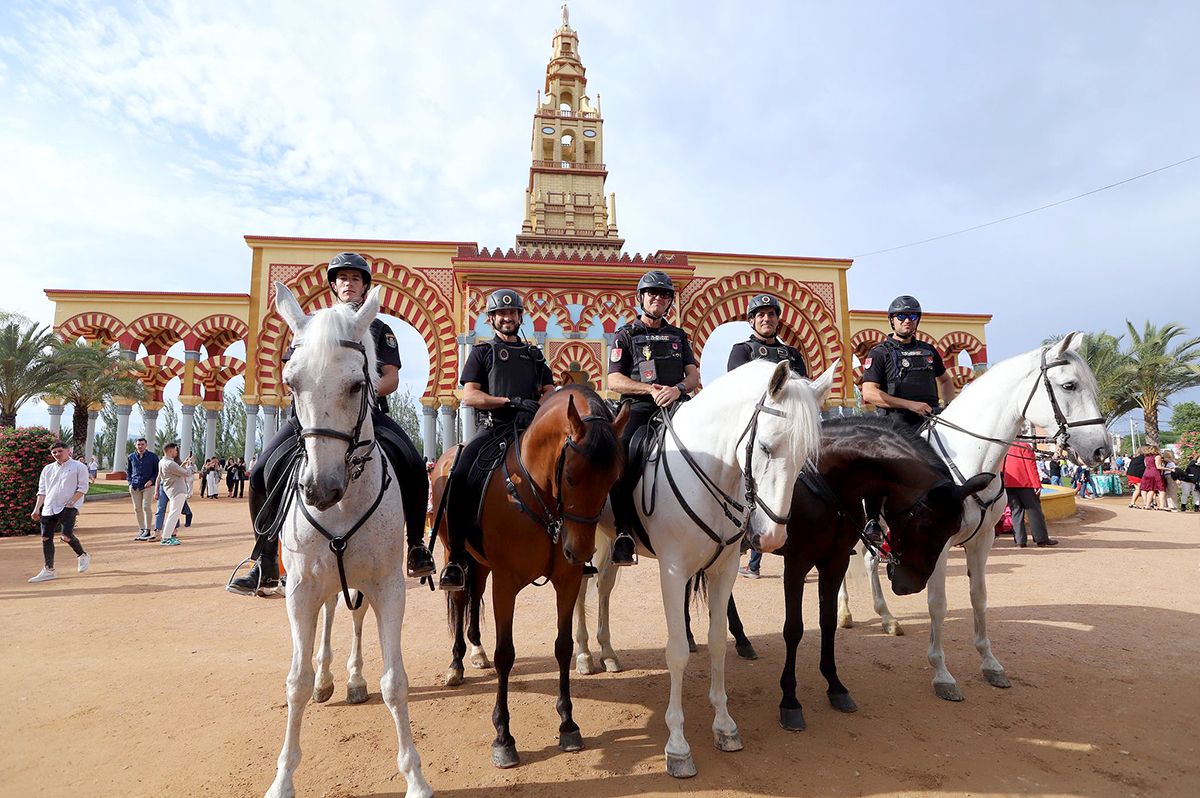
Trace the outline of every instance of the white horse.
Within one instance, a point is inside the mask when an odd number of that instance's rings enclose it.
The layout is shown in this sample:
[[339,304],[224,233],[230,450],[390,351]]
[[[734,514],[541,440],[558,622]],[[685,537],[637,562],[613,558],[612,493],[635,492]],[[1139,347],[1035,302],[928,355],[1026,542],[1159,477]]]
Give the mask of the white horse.
[[350,586],[370,596],[378,624],[384,669],[381,681],[382,698],[394,717],[399,741],[398,766],[407,783],[406,798],[426,798],[433,793],[421,771],[420,758],[412,740],[407,704],[407,680],[401,652],[401,629],[405,607],[403,515],[399,485],[382,452],[375,443],[370,409],[375,400],[376,373],[375,346],[367,330],[379,310],[378,288],[373,289],[359,310],[342,304],[307,317],[288,288],[276,281],[276,308],[294,333],[296,348],[283,373],[293,395],[305,457],[294,476],[294,493],[281,529],[282,555],[288,576],[286,599],[293,640],[293,658],[287,682],[288,724],[276,776],[266,798],[294,796],[293,776],[301,758],[299,739],[303,711],[314,691],[313,647],[318,613],[328,597],[342,594],[350,604]]
[[[666,720],[670,733],[666,748],[667,773],[676,777],[692,777],[697,771],[683,730],[682,681],[689,653],[684,620],[685,585],[694,574],[707,570],[709,599],[710,701],[715,711],[713,727],[715,745],[721,751],[738,751],[743,746],[736,724],[728,712],[724,676],[727,627],[726,608],[736,575],[742,536],[730,514],[741,524],[748,517],[748,534],[763,551],[774,551],[786,541],[786,514],[798,473],[805,463],[816,459],[819,440],[819,410],[831,387],[836,363],[815,382],[790,377],[789,365],[753,361],[716,380],[676,411],[660,451],[646,463],[634,496],[654,552],[637,545],[641,556],[657,557],[668,632],[666,655],[671,684]],[[616,575],[606,546],[597,557],[600,611],[598,633],[604,667],[611,672],[621,669],[608,637],[607,604]],[[585,613],[585,589],[576,604],[576,659],[579,672],[592,672]],[[607,541],[615,535],[613,515],[608,508],[598,526]],[[656,504],[651,515],[646,513],[645,500],[653,494]]]
[[[1012,685],[992,650],[986,627],[986,563],[995,538],[994,528],[1006,505],[1001,477],[1005,455],[1026,421],[1050,432],[1050,437],[1066,443],[1079,459],[1096,464],[1112,452],[1098,403],[1098,387],[1094,376],[1078,351],[1083,335],[1072,332],[1057,343],[1000,362],[973,381],[951,402],[924,435],[956,474],[957,482],[984,472],[998,475],[989,486],[965,502],[961,530],[950,539],[926,588],[931,622],[928,658],[934,669],[933,685],[936,696],[957,702],[965,698],[946,666],[941,634],[947,610],[945,587],[947,559],[951,546],[965,546],[974,620],[974,643],[982,658],[982,673],[989,684],[1004,689]],[[877,570],[878,560],[868,551],[863,557],[871,580],[874,605],[887,633],[896,635],[904,633],[886,605]],[[839,625],[847,629],[852,623],[844,582],[839,597]]]

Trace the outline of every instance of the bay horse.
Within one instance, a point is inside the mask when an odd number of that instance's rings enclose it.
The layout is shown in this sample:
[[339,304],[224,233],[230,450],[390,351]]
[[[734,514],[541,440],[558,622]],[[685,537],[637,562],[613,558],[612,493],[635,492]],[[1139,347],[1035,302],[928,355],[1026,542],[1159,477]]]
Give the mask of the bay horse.
[[[780,548],[787,539],[787,518],[779,514],[790,505],[800,467],[816,458],[819,444],[819,412],[832,384],[837,362],[815,381],[790,376],[789,364],[752,361],[715,380],[668,418],[662,444],[647,458],[635,493],[637,509],[651,548],[638,541],[638,554],[657,558],[668,636],[665,655],[670,673],[670,697],[665,717],[670,734],[665,749],[667,773],[680,779],[696,775],[695,763],[683,729],[682,687],[688,652],[684,619],[685,586],[694,573],[707,572],[710,598],[710,700],[714,710],[713,733],[717,749],[736,752],[744,747],[737,726],[728,710],[724,671],[726,625],[725,608],[737,573],[740,545],[744,535],[765,552]],[[585,596],[582,592],[576,610],[576,654],[580,669],[592,659],[587,647]],[[602,606],[616,581],[610,555],[598,557],[597,585]],[[601,638],[601,653],[607,670],[620,670],[608,638]],[[606,538],[616,537],[611,509],[606,511],[599,525]]]
[[[1097,380],[1078,351],[1084,336],[1073,331],[1057,342],[999,362],[970,382],[942,413],[931,420],[922,434],[948,465],[960,485],[970,475],[1001,472],[1004,457],[1026,421],[1049,432],[1048,438],[1062,448],[1069,448],[1079,460],[1092,465],[1111,455],[1111,446],[1099,406]],[[996,475],[987,488],[966,501],[960,530],[950,539],[928,584],[928,604],[931,622],[928,658],[933,670],[934,694],[945,700],[963,701],[964,695],[946,666],[941,636],[947,611],[945,589],[947,560],[950,547],[960,545],[965,547],[974,625],[974,644],[981,656],[982,674],[993,687],[1010,688],[1011,682],[992,650],[986,627],[986,563],[995,538],[994,528],[1005,507],[1002,479]],[[884,619],[891,618],[877,578],[872,581],[874,605]],[[880,559],[869,552],[863,554],[869,573],[874,573]],[[848,610],[843,612],[843,626],[850,622]]]
[[[493,718],[497,734],[492,746],[493,765],[507,769],[520,763],[510,724],[508,684],[515,657],[513,626],[516,599],[522,588],[546,578],[555,588],[558,632],[553,650],[559,666],[559,748],[567,753],[583,749],[583,738],[573,716],[569,677],[571,658],[571,614],[582,583],[583,567],[594,553],[596,525],[610,490],[625,463],[619,436],[628,420],[627,408],[615,418],[602,398],[586,386],[568,385],[545,397],[530,426],[508,448],[485,488],[480,513],[479,538],[467,540],[467,550],[473,559],[465,590],[446,593],[453,635],[453,659],[447,674],[446,685],[461,684],[465,649],[463,617],[469,613],[476,655],[482,652],[478,635],[478,614],[488,575],[492,576],[492,602],[496,635],[494,659],[499,679]],[[456,451],[445,452],[433,471],[433,506],[440,506]],[[448,549],[447,524],[443,522],[437,532]],[[473,512],[475,508],[453,504],[460,511]],[[459,502],[452,494],[447,501]]]
[[304,452],[288,469],[281,530],[282,558],[288,574],[286,603],[293,639],[293,657],[287,681],[288,722],[275,779],[266,798],[287,798],[295,794],[293,778],[301,758],[299,739],[303,712],[314,691],[313,648],[318,613],[328,597],[340,593],[352,607],[351,586],[369,595],[377,618],[384,669],[381,681],[381,694],[395,722],[399,745],[397,764],[407,783],[406,798],[427,798],[433,793],[422,772],[420,758],[412,739],[407,702],[408,681],[402,659],[401,636],[405,605],[403,516],[399,484],[374,436],[370,408],[376,400],[375,348],[367,329],[379,310],[379,286],[371,291],[359,309],[343,304],[307,316],[287,287],[275,281],[275,307],[295,335],[295,349],[282,374],[291,390]]

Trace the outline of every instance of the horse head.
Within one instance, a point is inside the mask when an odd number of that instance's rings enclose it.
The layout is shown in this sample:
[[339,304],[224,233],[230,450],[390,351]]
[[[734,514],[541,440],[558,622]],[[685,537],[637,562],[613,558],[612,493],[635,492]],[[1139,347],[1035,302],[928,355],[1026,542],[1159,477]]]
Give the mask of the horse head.
[[295,414],[300,426],[306,461],[300,475],[300,485],[306,504],[323,511],[341,500],[351,480],[350,460],[357,448],[372,443],[371,409],[374,402],[377,379],[374,343],[369,334],[369,328],[379,309],[379,287],[373,288],[359,308],[344,303],[307,316],[289,289],[276,281],[275,307],[294,334],[293,352],[283,371],[283,379],[292,392]]
[[525,459],[533,480],[549,490],[549,509],[558,512],[561,519],[562,550],[567,561],[573,565],[588,562],[594,553],[596,526],[612,486],[621,474],[625,459],[619,438],[630,416],[627,406],[614,418],[606,403],[592,389],[572,384],[546,397],[526,434]]
[[[749,419],[736,449],[737,462],[744,476],[745,492],[738,500],[747,502],[748,523],[745,527],[747,537],[752,546],[764,552],[771,552],[781,547],[787,540],[787,510],[790,506],[795,483],[800,471],[807,463],[816,461],[819,447],[821,407],[829,394],[839,362],[835,361],[821,376],[812,381],[791,376],[789,363],[778,363],[769,373],[766,389],[757,403],[745,415]],[[744,379],[748,364],[735,371]]]
[[1019,398],[1024,401],[1022,416],[1031,423],[1046,430],[1050,436],[1062,439],[1080,460],[1094,466],[1111,455],[1112,449],[1104,418],[1099,406],[1098,384],[1088,365],[1079,352],[1083,337],[1081,333],[1071,332],[1058,342],[1028,354],[1034,382],[1026,400],[1023,392]]

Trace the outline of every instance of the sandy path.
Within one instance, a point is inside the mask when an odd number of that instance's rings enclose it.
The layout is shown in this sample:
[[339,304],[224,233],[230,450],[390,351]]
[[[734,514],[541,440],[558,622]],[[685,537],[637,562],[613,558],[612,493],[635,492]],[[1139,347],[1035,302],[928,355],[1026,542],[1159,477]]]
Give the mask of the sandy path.
[[[1017,550],[1010,541],[998,542],[989,563],[992,641],[1015,686],[1006,692],[984,684],[973,649],[964,557],[953,553],[946,654],[968,700],[956,705],[933,698],[925,655],[928,627],[923,595],[888,599],[909,634],[895,639],[881,634],[865,595],[854,596],[857,627],[838,636],[840,673],[862,710],[849,716],[830,709],[816,665],[815,588],[804,597],[809,635],[801,646],[800,697],[806,708],[809,731],[788,735],[776,725],[781,652],[781,562],[769,557],[761,581],[738,580],[737,599],[761,660],[729,660],[730,707],[747,745],[743,753],[719,754],[710,743],[706,647],[689,662],[685,721],[701,775],[684,783],[664,775],[665,635],[654,563],[646,561],[618,584],[613,632],[626,672],[573,679],[575,709],[588,749],[572,756],[557,751],[551,592],[527,588],[518,607],[518,660],[514,675],[513,728],[524,765],[502,772],[489,764],[494,674],[472,670],[461,689],[440,687],[449,656],[442,596],[412,587],[405,636],[414,730],[428,777],[440,796],[815,795],[1200,795],[1200,621],[1196,612],[1200,516],[1127,510],[1118,498],[1085,503],[1083,518],[1053,525],[1058,548]],[[243,500],[196,501],[197,522],[178,548],[132,543],[128,502],[92,502],[80,518],[80,535],[94,559],[91,573],[76,576],[67,547],[59,545],[60,580],[28,586],[40,558],[37,538],[0,539],[0,674],[0,796],[261,795],[272,779],[285,717],[283,684],[291,649],[283,601],[239,598],[220,588],[232,567],[249,549]],[[334,701],[306,712],[298,790],[302,796],[402,796],[391,720],[378,696],[379,656],[372,619],[366,665],[372,699],[357,708],[343,703],[349,628],[344,616],[337,626]]]

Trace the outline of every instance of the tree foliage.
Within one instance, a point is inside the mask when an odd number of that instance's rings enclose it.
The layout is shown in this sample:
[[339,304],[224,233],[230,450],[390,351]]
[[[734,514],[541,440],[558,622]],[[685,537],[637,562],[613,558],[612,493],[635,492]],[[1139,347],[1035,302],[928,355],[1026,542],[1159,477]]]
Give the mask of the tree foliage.
[[0,313],[0,427],[15,427],[18,409],[27,401],[52,390],[63,378],[63,365],[55,347],[56,339],[50,327],[38,325],[16,314]]
[[1181,435],[1188,432],[1200,432],[1200,403],[1194,402],[1184,402],[1174,405],[1171,421],[1171,430]]
[[1166,406],[1169,396],[1181,390],[1200,385],[1200,337],[1188,337],[1185,328],[1173,323],[1156,326],[1147,321],[1140,332],[1127,320],[1127,326],[1130,337],[1130,348],[1127,354],[1131,371],[1131,394],[1137,405],[1143,410],[1147,442],[1159,445],[1159,408]]
[[47,429],[42,427],[0,428],[0,536],[36,534],[39,526],[29,516],[35,502],[41,469],[52,460],[49,454],[50,445],[56,437]]
[[118,396],[140,399],[144,397],[144,388],[139,378],[143,367],[124,357],[116,347],[96,343],[76,342],[56,345],[64,370],[64,379],[52,391],[73,405],[72,428],[75,448],[82,452],[85,443],[89,407],[101,405],[107,397]]
[[390,415],[404,430],[422,455],[427,456],[423,451],[423,441],[421,432],[420,413],[418,402],[413,393],[411,386],[404,385],[402,390],[392,393],[388,398]]

